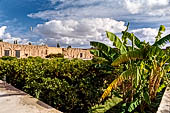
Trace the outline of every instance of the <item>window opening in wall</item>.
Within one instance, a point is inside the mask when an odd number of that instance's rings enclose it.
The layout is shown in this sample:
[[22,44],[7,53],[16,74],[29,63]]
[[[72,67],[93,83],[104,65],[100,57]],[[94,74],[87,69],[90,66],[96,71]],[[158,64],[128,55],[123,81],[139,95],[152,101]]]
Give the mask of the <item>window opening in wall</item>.
[[4,56],[9,56],[9,54],[10,50],[4,50]]
[[15,56],[18,58],[20,58],[20,50],[15,50]]
[[83,57],[83,53],[80,53],[80,57]]

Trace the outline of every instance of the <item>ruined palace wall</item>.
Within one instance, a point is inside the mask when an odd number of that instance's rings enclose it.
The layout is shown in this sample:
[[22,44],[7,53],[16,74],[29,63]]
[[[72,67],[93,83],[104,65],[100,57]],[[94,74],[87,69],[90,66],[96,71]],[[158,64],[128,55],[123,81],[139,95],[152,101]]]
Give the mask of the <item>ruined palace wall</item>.
[[72,48],[60,48],[44,46],[36,45],[23,45],[15,44],[11,44],[7,42],[0,42],[0,57],[5,56],[5,55],[7,52],[9,56],[15,57],[17,56],[16,54],[18,49],[20,55],[19,56],[18,58],[26,58],[30,56],[36,57],[37,56],[44,58],[48,55],[51,54],[56,54],[60,53],[63,54],[65,58],[73,58],[88,59],[92,59],[93,57],[93,55],[91,54],[89,49]]
[[62,53],[62,48],[50,47],[48,47],[48,55],[51,54],[56,54],[61,53],[62,55],[63,51]]
[[47,46],[31,45],[26,45],[12,44],[5,42],[0,42],[0,57],[4,56],[5,54],[5,50],[9,50],[9,56],[15,57],[16,55],[16,50],[19,50],[20,52],[20,58],[26,58],[30,56],[36,57],[37,56],[41,56],[39,57],[45,58],[45,57],[47,54],[48,47]]
[[65,58],[74,58],[87,59],[92,59],[93,57],[93,55],[89,52],[91,51],[87,49],[73,48],[63,48],[63,53]]

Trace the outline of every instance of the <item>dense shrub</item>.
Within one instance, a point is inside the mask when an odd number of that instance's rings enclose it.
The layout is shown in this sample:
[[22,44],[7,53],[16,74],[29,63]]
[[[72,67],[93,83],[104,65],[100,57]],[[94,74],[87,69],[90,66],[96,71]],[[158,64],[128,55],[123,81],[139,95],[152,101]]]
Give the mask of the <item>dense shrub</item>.
[[97,104],[103,92],[103,88],[105,88],[106,83],[111,83],[105,81],[112,80],[114,75],[110,74],[113,72],[107,72],[102,68],[106,66],[106,64],[102,59],[98,62],[96,62],[100,60],[87,61],[75,59],[71,60],[65,59],[59,58],[61,59],[53,59],[47,60],[49,59],[33,58],[28,58],[26,59],[1,60],[0,61],[0,78],[3,79],[6,75],[6,81],[16,87],[30,94],[35,97],[56,108],[64,112],[71,113],[77,113],[81,112],[84,113],[88,112],[88,109]]
[[8,56],[4,56],[0,58],[0,59],[5,60],[13,60],[17,58],[15,57]]
[[60,53],[56,54],[50,54],[45,57],[47,58],[64,58],[64,55]]

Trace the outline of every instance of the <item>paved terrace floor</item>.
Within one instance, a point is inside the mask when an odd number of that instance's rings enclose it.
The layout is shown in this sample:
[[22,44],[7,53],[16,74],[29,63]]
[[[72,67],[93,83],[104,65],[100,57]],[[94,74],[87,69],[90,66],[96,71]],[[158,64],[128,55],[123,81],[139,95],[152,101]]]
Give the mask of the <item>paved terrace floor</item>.
[[63,113],[59,111],[44,103],[21,91],[8,84],[3,83],[5,82],[0,81],[0,113]]
[[158,109],[157,113],[170,113],[170,86],[168,87],[167,87],[165,91],[160,104]]

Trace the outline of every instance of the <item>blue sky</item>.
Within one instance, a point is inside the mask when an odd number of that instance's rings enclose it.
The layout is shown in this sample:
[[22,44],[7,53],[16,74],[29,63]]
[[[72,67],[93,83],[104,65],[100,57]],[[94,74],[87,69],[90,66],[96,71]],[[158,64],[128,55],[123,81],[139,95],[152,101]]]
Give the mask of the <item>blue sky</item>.
[[[132,32],[143,40],[150,41],[148,42],[153,43],[155,35],[156,35],[160,25],[166,25],[166,30],[165,35],[170,33],[170,0],[0,0],[0,36],[3,40],[11,43],[15,40],[22,44],[26,44],[31,41],[34,44],[47,44],[50,46],[56,46],[57,42],[63,47],[70,45],[74,47],[89,47],[89,41],[98,41],[106,43],[111,45],[111,42],[109,42],[105,35],[106,30],[110,31],[119,35],[121,31],[125,29],[127,22],[130,22],[130,32]],[[29,30],[32,25],[33,30],[31,31]]]

